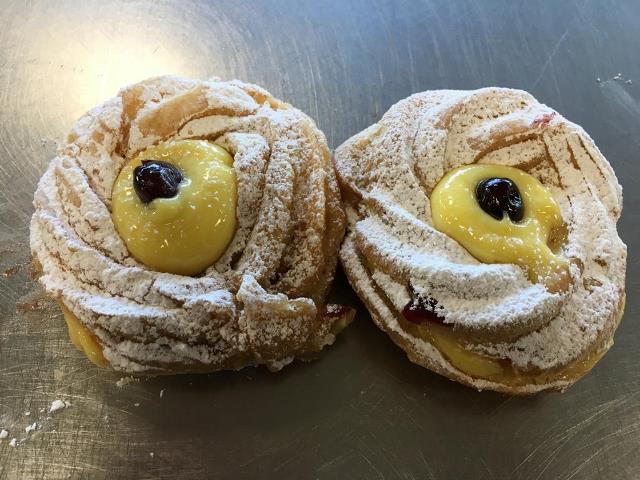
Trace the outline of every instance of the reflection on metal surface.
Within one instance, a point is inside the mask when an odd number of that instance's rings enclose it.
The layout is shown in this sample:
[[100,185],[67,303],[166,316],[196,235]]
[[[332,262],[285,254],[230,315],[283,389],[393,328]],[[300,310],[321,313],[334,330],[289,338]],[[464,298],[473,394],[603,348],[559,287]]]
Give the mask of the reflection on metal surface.
[[172,73],[180,70],[180,62],[173,50],[158,46],[154,48],[150,45],[145,48],[131,48],[144,45],[144,40],[133,32],[129,38],[112,41],[104,37],[93,41],[83,49],[82,54],[78,57],[83,70],[85,80],[80,80],[76,86],[81,103],[88,106],[96,105],[113,96],[121,87],[144,79],[153,76]]
[[[94,106],[115,95],[120,88],[152,76],[179,72],[182,68],[178,45],[171,43],[164,45],[147,43],[143,35],[133,29],[124,37],[111,38],[103,33],[99,33],[82,43],[69,42],[66,38],[63,45],[55,42],[45,48],[44,57],[54,58],[60,55],[60,48],[63,48],[64,56],[69,63],[61,65],[60,69],[75,71],[76,75],[70,75],[64,89],[74,93],[74,102],[83,110],[78,112],[78,116]],[[171,34],[168,30],[163,34],[170,38]],[[159,33],[165,29],[158,25]]]

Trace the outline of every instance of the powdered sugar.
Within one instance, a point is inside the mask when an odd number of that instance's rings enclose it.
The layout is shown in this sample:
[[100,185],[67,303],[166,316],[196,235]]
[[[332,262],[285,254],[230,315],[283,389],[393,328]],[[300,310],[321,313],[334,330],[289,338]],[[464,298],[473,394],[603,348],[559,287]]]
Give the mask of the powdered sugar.
[[135,382],[139,382],[139,378],[132,376],[121,377],[117,382],[116,380],[116,385],[118,388],[122,388],[130,384]]
[[33,422],[32,424],[26,426],[25,429],[25,433],[29,434],[30,432],[34,431],[38,428],[38,424],[37,422]]
[[71,403],[67,401],[57,399],[52,402],[52,403],[49,409],[49,413],[52,414],[64,409],[71,407]]

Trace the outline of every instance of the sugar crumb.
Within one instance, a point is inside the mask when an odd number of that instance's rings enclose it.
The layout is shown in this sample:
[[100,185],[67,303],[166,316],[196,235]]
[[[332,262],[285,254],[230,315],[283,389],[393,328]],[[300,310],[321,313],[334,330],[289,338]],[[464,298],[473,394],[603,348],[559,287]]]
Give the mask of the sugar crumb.
[[65,401],[57,399],[52,402],[52,403],[49,409],[49,413],[54,413],[60,410],[67,408],[71,406],[70,402]]
[[119,379],[116,383],[117,387],[121,388],[134,382],[139,382],[139,378],[132,376],[126,376],[128,377],[123,377]]

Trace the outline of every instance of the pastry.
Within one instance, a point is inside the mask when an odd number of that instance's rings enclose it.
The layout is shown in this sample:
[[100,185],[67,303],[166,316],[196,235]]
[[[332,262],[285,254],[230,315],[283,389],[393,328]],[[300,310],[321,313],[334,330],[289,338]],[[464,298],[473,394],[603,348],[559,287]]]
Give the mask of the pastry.
[[59,300],[73,341],[94,363],[125,372],[158,374],[236,369],[260,363],[276,371],[296,358],[306,359],[316,356],[354,316],[351,308],[326,303],[326,296],[334,274],[339,246],[344,234],[345,217],[331,159],[324,136],[309,117],[256,86],[238,81],[201,81],[163,75],[123,88],[118,95],[87,113],[77,122],[39,182],[35,196],[30,241],[33,257],[41,272],[39,279],[47,292]]
[[336,168],[347,210],[347,234],[339,256],[350,282],[368,308],[375,323],[403,348],[411,361],[468,386],[517,394],[565,389],[590,370],[609,348],[624,307],[626,248],[615,230],[622,206],[622,192],[612,168],[584,130],[520,90],[489,88],[473,91],[430,91],[419,93],[397,103],[378,122],[345,142],[335,152]]

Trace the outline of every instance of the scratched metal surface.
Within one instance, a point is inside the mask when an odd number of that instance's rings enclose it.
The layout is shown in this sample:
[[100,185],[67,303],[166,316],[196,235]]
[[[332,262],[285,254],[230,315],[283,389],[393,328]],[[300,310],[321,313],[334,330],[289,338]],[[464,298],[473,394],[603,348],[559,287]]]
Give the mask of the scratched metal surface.
[[[0,426],[9,430],[9,438],[0,441],[0,478],[181,478],[536,479],[640,479],[640,326],[638,322],[640,203],[639,173],[640,89],[640,4],[636,1],[485,1],[429,2],[299,1],[202,3],[97,1],[1,2],[0,15],[0,270]],[[27,238],[33,190],[59,139],[85,110],[114,94],[120,85],[162,72],[197,77],[237,77],[260,84],[309,113],[326,133],[332,147],[375,121],[391,104],[415,91],[437,88],[473,88],[490,85],[524,88],[588,130],[613,165],[625,189],[625,210],[619,229],[630,250],[627,311],[613,349],[589,376],[565,393],[521,399],[469,390],[412,365],[372,323],[340,274],[333,295],[359,308],[356,321],[318,362],[294,365],[277,375],[249,368],[239,373],[150,379],[117,388],[119,375],[97,370],[69,345],[61,316],[29,278]],[[58,397],[73,405],[49,419],[41,410]],[[27,435],[23,428],[36,420],[43,427]],[[7,443],[13,436],[22,442],[14,449]]]

